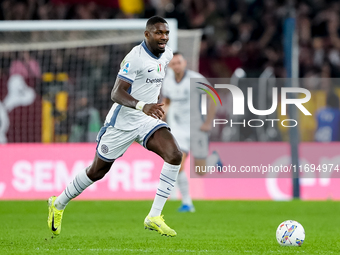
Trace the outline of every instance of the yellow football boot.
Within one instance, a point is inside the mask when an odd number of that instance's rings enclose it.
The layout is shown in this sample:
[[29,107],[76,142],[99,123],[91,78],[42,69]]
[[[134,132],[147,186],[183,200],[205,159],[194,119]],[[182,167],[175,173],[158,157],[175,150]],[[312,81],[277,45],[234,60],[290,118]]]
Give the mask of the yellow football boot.
[[49,198],[48,203],[49,210],[48,223],[48,227],[55,236],[59,235],[61,231],[61,226],[62,218],[64,210],[57,210],[54,205],[54,201],[55,201],[57,197],[53,196]]
[[144,227],[145,229],[154,230],[158,232],[162,235],[173,237],[177,235],[177,233],[172,229],[164,222],[163,215],[161,216],[150,217],[149,215],[145,218],[144,223]]

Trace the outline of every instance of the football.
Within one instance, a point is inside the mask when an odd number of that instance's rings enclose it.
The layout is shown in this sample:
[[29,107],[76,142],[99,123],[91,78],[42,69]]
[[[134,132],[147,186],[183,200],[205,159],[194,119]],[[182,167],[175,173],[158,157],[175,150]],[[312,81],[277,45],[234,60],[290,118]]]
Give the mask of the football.
[[276,238],[279,244],[283,246],[301,246],[304,241],[305,237],[305,232],[303,227],[299,222],[292,220],[288,220],[283,222],[278,226],[276,233]]

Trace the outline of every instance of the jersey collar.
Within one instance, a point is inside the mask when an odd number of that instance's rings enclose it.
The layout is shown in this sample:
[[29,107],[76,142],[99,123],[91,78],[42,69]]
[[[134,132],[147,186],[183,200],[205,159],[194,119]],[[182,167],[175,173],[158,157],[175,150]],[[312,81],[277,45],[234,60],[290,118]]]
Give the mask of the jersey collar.
[[186,68],[184,74],[182,78],[178,83],[176,80],[175,78],[176,84],[180,84],[184,79],[187,74],[187,70]]
[[146,52],[153,58],[158,60],[159,59],[160,59],[163,53],[161,53],[159,57],[156,57],[148,48],[144,40],[142,43],[142,45],[143,47]]

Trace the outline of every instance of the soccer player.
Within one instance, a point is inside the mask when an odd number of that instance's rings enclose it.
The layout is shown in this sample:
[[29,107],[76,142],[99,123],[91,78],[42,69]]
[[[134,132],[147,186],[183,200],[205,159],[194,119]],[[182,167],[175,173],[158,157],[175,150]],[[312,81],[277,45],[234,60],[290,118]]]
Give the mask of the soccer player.
[[182,158],[182,154],[166,123],[161,120],[164,113],[162,108],[163,104],[157,103],[166,68],[173,56],[171,49],[166,46],[169,39],[169,26],[163,18],[154,16],[147,21],[144,41],[129,52],[122,62],[116,81],[111,93],[111,99],[115,102],[107,115],[105,122],[97,137],[97,143],[96,154],[92,165],[80,172],[58,197],[49,197],[49,209],[48,226],[54,235],[60,235],[62,216],[67,204],[93,183],[103,178],[117,158],[121,157],[131,144],[135,141],[139,143],[147,149],[154,152],[163,158],[164,164],[160,174],[160,179],[157,191],[150,211],[144,221],[144,228],[154,230],[165,236],[177,236],[176,232],[165,223],[161,213],[167,199],[176,181]]
[[[192,148],[191,152],[194,157],[194,162],[195,166],[206,167],[206,158],[210,165],[215,165],[219,160],[218,154],[215,152],[207,158],[209,146],[208,141],[208,132],[212,129],[212,124],[216,109],[214,102],[209,98],[208,110],[206,118],[203,122],[200,111],[200,90],[196,90],[190,91],[190,78],[204,78],[201,74],[187,69],[187,63],[181,53],[175,53],[171,61],[163,84],[162,91],[165,114],[172,133],[176,139],[183,154],[181,166],[178,176],[177,184],[182,196],[182,204],[178,211],[183,212],[193,212],[195,211],[189,191],[189,183],[184,168],[185,163],[190,147],[190,120],[196,123],[197,129],[193,128],[191,130]],[[197,102],[197,107],[190,112],[190,100]],[[196,172],[199,174],[205,174],[201,172]]]
[[340,141],[340,122],[339,97],[333,92],[327,93],[326,107],[319,110],[316,115],[317,125],[317,129],[315,135],[315,141],[320,142],[325,142]]

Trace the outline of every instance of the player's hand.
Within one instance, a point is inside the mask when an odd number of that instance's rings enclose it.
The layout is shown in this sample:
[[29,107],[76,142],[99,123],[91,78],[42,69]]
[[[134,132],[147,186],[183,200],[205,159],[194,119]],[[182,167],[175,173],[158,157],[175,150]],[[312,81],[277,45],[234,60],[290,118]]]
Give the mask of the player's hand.
[[143,111],[145,114],[150,116],[156,119],[162,119],[164,115],[164,110],[162,109],[163,103],[162,104],[156,103],[158,104],[145,104],[144,108],[143,106]]
[[212,125],[209,123],[204,122],[200,128],[200,130],[204,132],[208,132],[212,129]]

